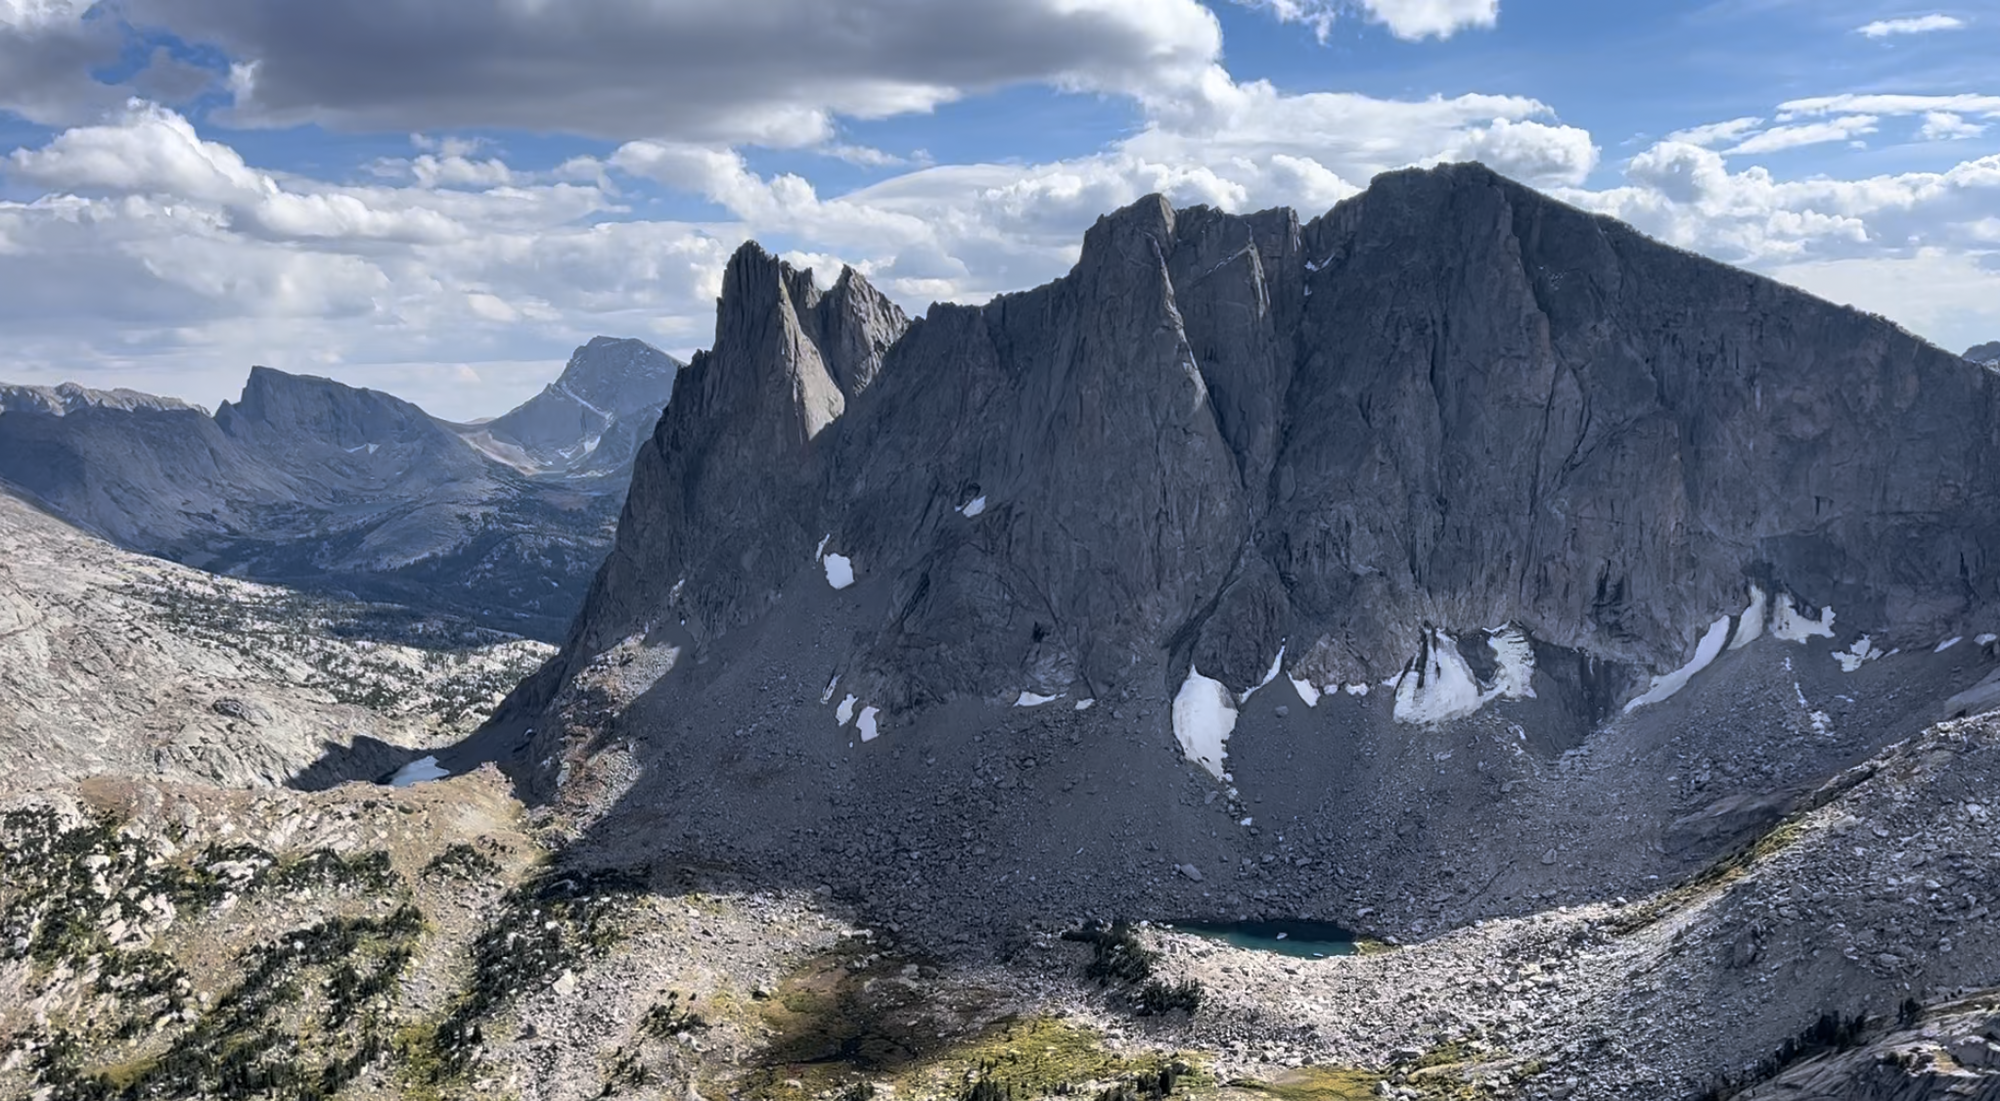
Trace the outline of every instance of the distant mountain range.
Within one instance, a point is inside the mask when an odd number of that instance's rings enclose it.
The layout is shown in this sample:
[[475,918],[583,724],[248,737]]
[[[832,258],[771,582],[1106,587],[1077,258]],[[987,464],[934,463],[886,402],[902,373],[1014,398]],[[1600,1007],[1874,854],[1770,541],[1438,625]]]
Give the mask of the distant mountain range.
[[262,367],[253,368],[240,398],[209,413],[186,402],[123,390],[0,386],[0,476],[33,493],[57,513],[126,547],[220,573],[447,613],[545,640],[562,636],[610,542],[634,455],[670,396],[679,361],[639,341],[598,338],[576,351],[558,382],[515,410],[485,424],[453,425],[389,394]]
[[650,435],[670,394],[681,362],[641,341],[598,337],[577,351],[561,376],[535,397],[497,419],[454,427],[460,436],[485,455],[527,473],[627,479],[640,443]]
[[1978,364],[1993,367],[2000,367],[2000,341],[1993,341],[1971,347],[1965,354],[1964,358]]

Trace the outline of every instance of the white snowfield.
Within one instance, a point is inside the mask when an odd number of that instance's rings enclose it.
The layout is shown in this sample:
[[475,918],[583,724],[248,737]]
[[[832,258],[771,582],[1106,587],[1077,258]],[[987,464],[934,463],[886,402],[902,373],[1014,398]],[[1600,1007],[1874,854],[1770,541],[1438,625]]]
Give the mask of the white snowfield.
[[1323,693],[1308,679],[1291,676],[1290,680],[1300,698],[1308,708],[1316,708]]
[[842,590],[854,584],[854,573],[850,558],[836,554],[827,554],[824,559],[824,568],[829,585],[836,590]]
[[425,756],[402,767],[389,779],[390,786],[401,788],[444,779],[451,775],[449,771],[441,767],[435,756]]
[[1231,693],[1220,682],[1202,675],[1197,668],[1192,668],[1173,701],[1172,720],[1175,733],[1187,759],[1200,765],[1218,780],[1224,777],[1222,764],[1226,755],[1225,744],[1233,732],[1238,717]]
[[1395,681],[1394,719],[1408,724],[1436,724],[1471,715],[1494,700],[1533,698],[1532,680],[1534,665],[1532,642],[1517,628],[1503,626],[1487,632],[1486,644],[1498,663],[1491,686],[1482,687],[1464,658],[1455,639],[1441,631],[1431,632],[1429,652],[1422,668],[1411,667]]
[[1845,673],[1853,673],[1866,662],[1880,659],[1884,654],[1880,649],[1874,646],[1870,636],[1864,635],[1854,642],[1847,650],[1835,652],[1833,656]]
[[1780,597],[1771,620],[1769,631],[1773,638],[1804,644],[1811,637],[1834,638],[1835,613],[1831,607],[1822,608],[1818,619],[1807,619],[1800,615],[1789,597]]
[[1705,669],[1723,652],[1730,632],[1731,617],[1725,616],[1714,623],[1699,642],[1694,656],[1689,663],[1670,673],[1653,677],[1648,691],[1625,704],[1624,711],[1628,714],[1642,707],[1665,701],[1680,691],[1696,674]]

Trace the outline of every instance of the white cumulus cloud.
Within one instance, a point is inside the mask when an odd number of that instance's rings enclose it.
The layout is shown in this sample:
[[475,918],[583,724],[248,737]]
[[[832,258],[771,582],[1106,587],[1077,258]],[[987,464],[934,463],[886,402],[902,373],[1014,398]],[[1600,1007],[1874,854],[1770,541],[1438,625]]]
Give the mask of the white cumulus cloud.
[[1367,20],[1383,25],[1396,37],[1408,40],[1447,38],[1464,29],[1493,27],[1498,21],[1500,0],[1235,0],[1242,5],[1267,11],[1281,21],[1310,25],[1319,39],[1325,41],[1342,15],[1357,12]]
[[1934,111],[1925,113],[1924,122],[1918,133],[1920,139],[1928,141],[1961,140],[1976,138],[1984,134],[1988,127],[1983,124],[1971,123],[1953,112]]
[[1875,21],[1858,28],[1858,33],[1871,38],[1879,38],[1930,33],[1962,29],[1968,24],[1962,19],[1944,14],[1930,14],[1922,16],[1888,19]]

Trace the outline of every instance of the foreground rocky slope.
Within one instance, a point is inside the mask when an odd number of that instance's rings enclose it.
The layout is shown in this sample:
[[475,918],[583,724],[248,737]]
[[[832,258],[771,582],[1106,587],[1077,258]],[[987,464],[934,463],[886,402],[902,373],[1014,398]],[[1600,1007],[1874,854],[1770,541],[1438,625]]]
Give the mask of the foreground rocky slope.
[[0,791],[32,791],[99,773],[255,786],[382,777],[433,746],[456,740],[483,719],[500,696],[547,655],[547,646],[438,622],[411,622],[396,609],[371,609],[211,576],[189,568],[119,550],[52,517],[0,482],[0,758]]
[[26,487],[69,519],[132,549],[227,574],[481,620],[493,627],[546,638],[561,637],[607,547],[635,450],[667,400],[677,362],[640,342],[599,340],[583,347],[551,390],[485,426],[452,426],[391,395],[259,367],[252,370],[241,397],[209,414],[183,402],[120,391],[0,386],[0,476]]
[[[911,940],[894,926],[863,923],[825,892],[660,853],[648,864],[587,870],[548,848],[559,822],[523,812],[493,770],[414,788],[252,792],[105,777],[7,802],[0,828],[0,1092],[54,1099],[157,1096],[504,1097],[551,1101],[618,1095],[798,1100],[836,1097],[1129,1096],[1172,1096],[1206,1099],[1833,1097],[1933,1101],[2000,1096],[2000,949],[1989,914],[2000,901],[2000,817],[1983,795],[2000,789],[2000,725],[1982,718],[1941,726],[1875,757],[1814,794],[1810,806],[1747,849],[1654,893],[1488,922],[1413,944],[1324,959],[1285,958],[1157,929],[1137,929],[1126,961],[1100,983],[1074,927],[1037,919],[1018,926],[1000,958]],[[1184,1008],[1141,1013],[1148,983],[1181,991]]]

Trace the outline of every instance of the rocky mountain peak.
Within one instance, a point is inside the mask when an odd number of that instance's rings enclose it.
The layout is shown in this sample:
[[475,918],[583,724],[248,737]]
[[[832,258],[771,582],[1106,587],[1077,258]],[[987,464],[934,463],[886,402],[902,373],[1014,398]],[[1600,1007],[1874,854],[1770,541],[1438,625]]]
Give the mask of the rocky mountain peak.
[[824,351],[828,369],[844,394],[850,398],[865,390],[872,382],[888,349],[910,324],[904,312],[851,267],[844,266],[833,287],[810,306],[810,324],[814,330],[814,343]]
[[2000,341],[1993,341],[1971,347],[1965,354],[1964,358],[1980,365],[1991,367],[2000,367]]
[[0,384],[0,414],[15,412],[63,416],[89,409],[101,409],[125,412],[149,411],[201,412],[200,408],[179,399],[157,396],[128,389],[99,390],[87,388],[73,382],[66,382],[53,387]]
[[650,436],[661,411],[671,398],[682,362],[642,341],[598,336],[575,350],[559,378],[526,402],[498,418],[480,424],[455,426],[460,436],[489,457],[530,474],[553,474],[622,480],[629,479],[631,461],[642,441]]
[[[822,436],[875,376],[887,349],[908,325],[907,318],[854,271],[845,272],[830,292],[820,292],[809,270],[797,269],[749,242],[733,255],[725,271],[713,349],[696,354],[653,435],[635,459],[633,485],[646,487],[644,498],[620,522],[631,538],[616,546],[595,589],[607,599],[578,623],[578,637],[609,642],[633,627],[632,614],[663,623],[676,577],[713,570],[722,587],[670,612],[699,634],[710,636],[744,620],[754,593],[769,593],[822,543],[817,482]],[[737,534],[726,539],[724,526],[689,523],[693,516],[729,514]]]
[[797,269],[750,242],[738,249],[726,268],[713,352],[720,369],[703,374],[710,388],[706,398],[717,408],[767,408],[770,415],[751,417],[794,445],[814,438],[844,411],[848,397],[871,382],[884,351],[908,324],[903,314],[851,270],[844,271],[832,294],[820,291],[809,269]]
[[262,366],[253,366],[240,398],[235,403],[223,402],[214,417],[227,433],[240,438],[307,438],[345,448],[365,448],[372,443],[380,446],[392,440],[425,438],[439,432],[434,420],[415,404],[379,391],[351,386],[323,377],[293,374]]
[[557,381],[545,391],[566,397],[607,419],[650,411],[654,416],[670,397],[673,379],[682,366],[680,361],[641,340],[597,336],[575,350]]

